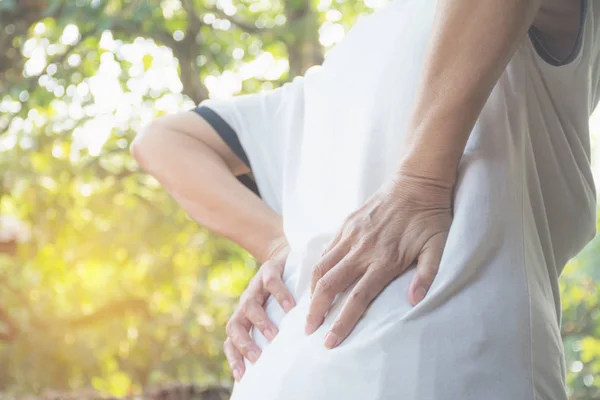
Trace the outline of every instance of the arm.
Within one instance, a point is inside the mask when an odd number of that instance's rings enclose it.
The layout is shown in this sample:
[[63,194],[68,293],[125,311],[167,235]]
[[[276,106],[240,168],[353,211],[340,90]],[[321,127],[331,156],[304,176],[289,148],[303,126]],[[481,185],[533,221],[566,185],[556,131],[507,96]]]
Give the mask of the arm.
[[254,325],[269,341],[277,334],[277,329],[264,310],[264,303],[271,294],[287,313],[295,304],[294,299],[281,278],[288,252],[287,242],[282,227],[282,218],[253,193],[238,181],[235,176],[247,173],[249,169],[231,150],[211,126],[201,117],[190,111],[156,119],[136,137],[131,147],[131,153],[144,170],[156,178],[189,214],[194,219],[211,230],[233,240],[254,255],[262,265],[241,297],[239,305],[226,326],[228,338],[224,345],[224,351],[235,379],[239,381],[245,370],[242,355],[254,363],[260,354],[260,350],[248,333]]
[[230,239],[244,248],[262,263],[269,259],[269,254],[279,246],[283,236],[282,225],[282,218],[253,193],[241,184],[234,176],[249,172],[248,167],[238,158],[205,120],[192,112],[184,112],[179,114],[161,117],[150,124],[136,137],[131,147],[131,152],[142,168],[157,179],[188,213],[191,217],[202,225],[215,232]]
[[440,0],[426,60],[422,81],[406,139],[408,150],[401,164],[400,173],[407,173],[440,181],[447,185],[454,185],[457,168],[468,138],[479,115],[492,90],[540,9],[541,0]]
[[373,300],[391,281],[407,271],[415,261],[417,266],[409,288],[409,298],[413,306],[423,301],[437,273],[452,220],[452,189],[456,181],[458,165],[472,129],[489,95],[533,21],[540,7],[541,0],[439,0],[420,87],[406,137],[405,150],[394,178],[385,184],[363,205],[349,216],[314,268],[311,288],[313,293],[305,331],[310,335],[321,325],[335,297],[354,285],[325,339],[325,347],[334,348],[345,339]]

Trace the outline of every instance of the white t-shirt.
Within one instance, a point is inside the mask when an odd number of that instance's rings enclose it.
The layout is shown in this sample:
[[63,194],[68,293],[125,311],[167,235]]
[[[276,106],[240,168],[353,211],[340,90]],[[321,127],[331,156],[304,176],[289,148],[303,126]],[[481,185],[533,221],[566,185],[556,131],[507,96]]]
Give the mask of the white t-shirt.
[[408,288],[413,269],[390,284],[371,306],[350,336],[335,350],[324,348],[324,336],[341,307],[334,307],[321,328],[311,336],[304,335],[311,271],[323,248],[350,212],[356,209],[393,174],[403,151],[403,139],[412,109],[436,6],[436,0],[395,0],[368,17],[362,18],[328,56],[324,64],[276,90],[224,100],[208,100],[199,105],[205,114],[213,112],[213,126],[235,132],[247,157],[262,198],[282,215],[291,250],[283,277],[299,304],[286,315],[272,299],[266,309],[281,331],[271,344],[254,331],[263,352],[256,365],[247,364],[247,373],[234,389],[233,400],[368,400],[372,399],[437,400],[566,400],[564,356],[559,327],[560,313],[558,277],[566,262],[578,253],[595,234],[596,199],[591,170],[588,119],[600,96],[599,52],[600,6],[588,1],[579,49],[566,65],[552,65],[535,50],[533,36],[524,40],[491,94],[470,137],[459,168],[454,205],[454,219],[437,276],[425,300],[414,308],[408,302]]

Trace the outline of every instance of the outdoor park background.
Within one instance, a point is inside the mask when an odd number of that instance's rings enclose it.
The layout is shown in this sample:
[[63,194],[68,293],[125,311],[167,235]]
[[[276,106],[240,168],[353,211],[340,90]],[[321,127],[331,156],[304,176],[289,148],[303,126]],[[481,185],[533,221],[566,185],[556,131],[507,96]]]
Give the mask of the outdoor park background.
[[[360,15],[371,12],[386,0],[161,0],[0,0],[0,259],[0,396],[42,393],[49,389],[68,391],[89,388],[120,396],[170,382],[191,382],[201,385],[231,385],[231,380],[221,351],[226,320],[257,264],[241,249],[197,226],[158,186],[156,181],[141,173],[127,151],[137,130],[157,115],[191,108],[205,98],[228,96],[274,88],[321,61],[329,48],[339,41]],[[567,353],[568,382],[573,400],[600,399],[600,239],[596,239],[567,269],[562,282],[564,311],[563,334]],[[600,133],[600,124],[592,123],[594,133]]]

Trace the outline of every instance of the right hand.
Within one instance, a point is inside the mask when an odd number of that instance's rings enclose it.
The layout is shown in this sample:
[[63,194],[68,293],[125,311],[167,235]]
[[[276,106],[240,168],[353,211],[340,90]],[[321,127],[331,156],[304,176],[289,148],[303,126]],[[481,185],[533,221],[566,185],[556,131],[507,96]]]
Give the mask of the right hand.
[[226,328],[227,338],[224,344],[224,351],[235,380],[239,381],[245,372],[244,357],[253,363],[257,360],[261,352],[260,348],[253,341],[250,335],[250,330],[255,326],[270,342],[277,335],[278,330],[274,323],[270,320],[264,308],[266,300],[272,295],[286,313],[295,306],[294,298],[284,283],[282,277],[286,259],[289,253],[288,241],[284,238],[274,246],[266,262],[263,263],[241,296],[239,305],[228,322]]

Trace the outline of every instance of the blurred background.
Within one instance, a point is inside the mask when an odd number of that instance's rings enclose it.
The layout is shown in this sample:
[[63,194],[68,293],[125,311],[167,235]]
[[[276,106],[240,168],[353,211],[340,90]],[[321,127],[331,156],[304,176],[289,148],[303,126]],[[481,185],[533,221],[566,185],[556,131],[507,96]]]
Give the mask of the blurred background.
[[[156,181],[140,172],[127,151],[137,130],[157,115],[189,109],[207,97],[225,97],[275,88],[319,62],[360,17],[387,3],[383,0],[0,0],[0,399],[47,393],[92,390],[119,397],[172,383],[188,383],[203,387],[230,387],[231,381],[221,349],[226,321],[257,265],[243,250],[199,227],[161,190]],[[568,384],[572,400],[600,400],[600,239],[596,239],[566,270],[562,282],[564,311],[563,336],[567,353]],[[593,143],[600,132],[600,118],[592,119]]]

